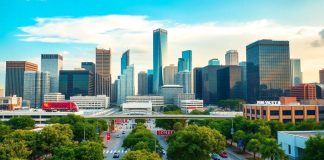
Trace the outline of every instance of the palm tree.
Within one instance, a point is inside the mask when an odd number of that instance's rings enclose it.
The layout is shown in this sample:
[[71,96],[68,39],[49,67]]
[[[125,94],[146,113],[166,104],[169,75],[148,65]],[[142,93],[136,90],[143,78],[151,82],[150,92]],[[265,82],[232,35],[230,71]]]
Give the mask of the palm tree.
[[267,138],[261,146],[260,151],[262,160],[263,159],[270,158],[272,160],[281,160],[286,159],[286,157],[283,150],[282,150],[278,144],[277,145],[276,139],[271,138]]
[[253,151],[254,159],[255,160],[256,158],[256,153],[260,151],[261,145],[260,141],[257,139],[251,139],[247,144],[247,150],[251,151],[252,153]]

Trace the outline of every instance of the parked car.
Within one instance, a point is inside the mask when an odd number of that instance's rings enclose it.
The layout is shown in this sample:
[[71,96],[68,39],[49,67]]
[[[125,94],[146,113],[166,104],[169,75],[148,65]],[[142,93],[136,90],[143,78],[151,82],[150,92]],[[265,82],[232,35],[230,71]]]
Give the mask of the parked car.
[[119,153],[116,152],[113,154],[113,158],[119,158],[120,157]]
[[116,134],[116,138],[120,138],[120,137],[119,133],[117,136]]
[[228,154],[226,152],[223,152],[219,153],[219,157],[220,156],[223,158],[228,158]]
[[217,155],[219,154],[213,153],[211,156],[212,159],[215,160],[220,160],[219,156]]
[[123,131],[122,130],[122,134],[125,134],[127,132]]

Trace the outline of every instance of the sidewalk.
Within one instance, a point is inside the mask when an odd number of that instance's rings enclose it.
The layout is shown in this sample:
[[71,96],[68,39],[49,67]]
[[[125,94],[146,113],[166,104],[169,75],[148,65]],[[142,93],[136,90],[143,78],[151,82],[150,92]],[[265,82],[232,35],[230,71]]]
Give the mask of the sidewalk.
[[[227,140],[227,143],[228,147],[226,147],[226,150],[230,152],[231,154],[240,159],[254,158],[253,157],[253,153],[251,152],[245,151],[245,153],[239,154],[235,152],[238,151],[237,144],[234,142],[233,142],[231,147],[230,143],[231,145],[231,140]],[[258,153],[257,152],[256,157],[260,157],[262,156]]]

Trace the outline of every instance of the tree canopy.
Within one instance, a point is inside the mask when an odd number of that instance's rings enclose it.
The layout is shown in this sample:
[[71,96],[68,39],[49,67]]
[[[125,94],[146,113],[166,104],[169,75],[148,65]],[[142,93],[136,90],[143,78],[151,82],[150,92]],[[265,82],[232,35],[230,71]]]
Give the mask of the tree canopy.
[[10,119],[7,123],[11,128],[15,130],[16,129],[33,129],[35,124],[35,121],[31,118],[33,117],[27,116],[20,116],[18,117],[14,117]]
[[156,153],[152,153],[147,151],[148,150],[135,150],[137,151],[132,151],[128,152],[123,156],[121,160],[161,160],[160,156]]
[[324,159],[324,137],[323,137],[319,134],[314,137],[310,137],[305,143],[306,148],[305,149],[304,151],[301,159],[304,160],[315,160]]

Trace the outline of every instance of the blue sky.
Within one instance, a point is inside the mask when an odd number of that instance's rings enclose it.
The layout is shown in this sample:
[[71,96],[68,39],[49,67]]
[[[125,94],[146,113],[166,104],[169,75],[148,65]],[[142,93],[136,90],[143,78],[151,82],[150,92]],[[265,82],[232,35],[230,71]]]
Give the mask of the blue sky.
[[[318,79],[314,77],[322,66],[313,64],[322,59],[314,60],[305,55],[319,56],[324,53],[323,44],[324,34],[321,38],[320,32],[324,27],[324,1],[320,0],[306,1],[302,0],[195,0],[79,0],[0,0],[0,86],[4,86],[5,72],[4,66],[6,60],[27,60],[39,63],[40,53],[62,53],[65,57],[64,69],[76,68],[80,61],[93,60],[95,47],[100,46],[113,49],[113,68],[119,69],[119,61],[121,52],[127,48],[131,48],[131,63],[135,64],[136,71],[144,70],[150,68],[152,64],[150,56],[152,47],[150,32],[156,27],[163,27],[169,31],[169,62],[174,64],[182,49],[193,49],[194,66],[202,66],[207,63],[207,60],[215,57],[222,59],[227,49],[235,49],[239,51],[241,61],[245,58],[245,45],[261,38],[283,39],[291,41],[291,57],[301,58],[305,81],[312,82]],[[85,32],[81,37],[77,32],[68,34],[74,26],[76,31]],[[137,58],[143,55],[148,55],[146,60]],[[88,26],[87,22],[92,22],[99,25]],[[183,31],[185,35],[184,39],[179,36]],[[113,79],[117,76],[118,70],[113,75]],[[112,26],[111,30],[104,28]],[[102,23],[103,20],[110,23]],[[131,34],[135,32],[142,34]],[[88,39],[87,35],[93,38]],[[50,29],[47,25],[51,25]]]

